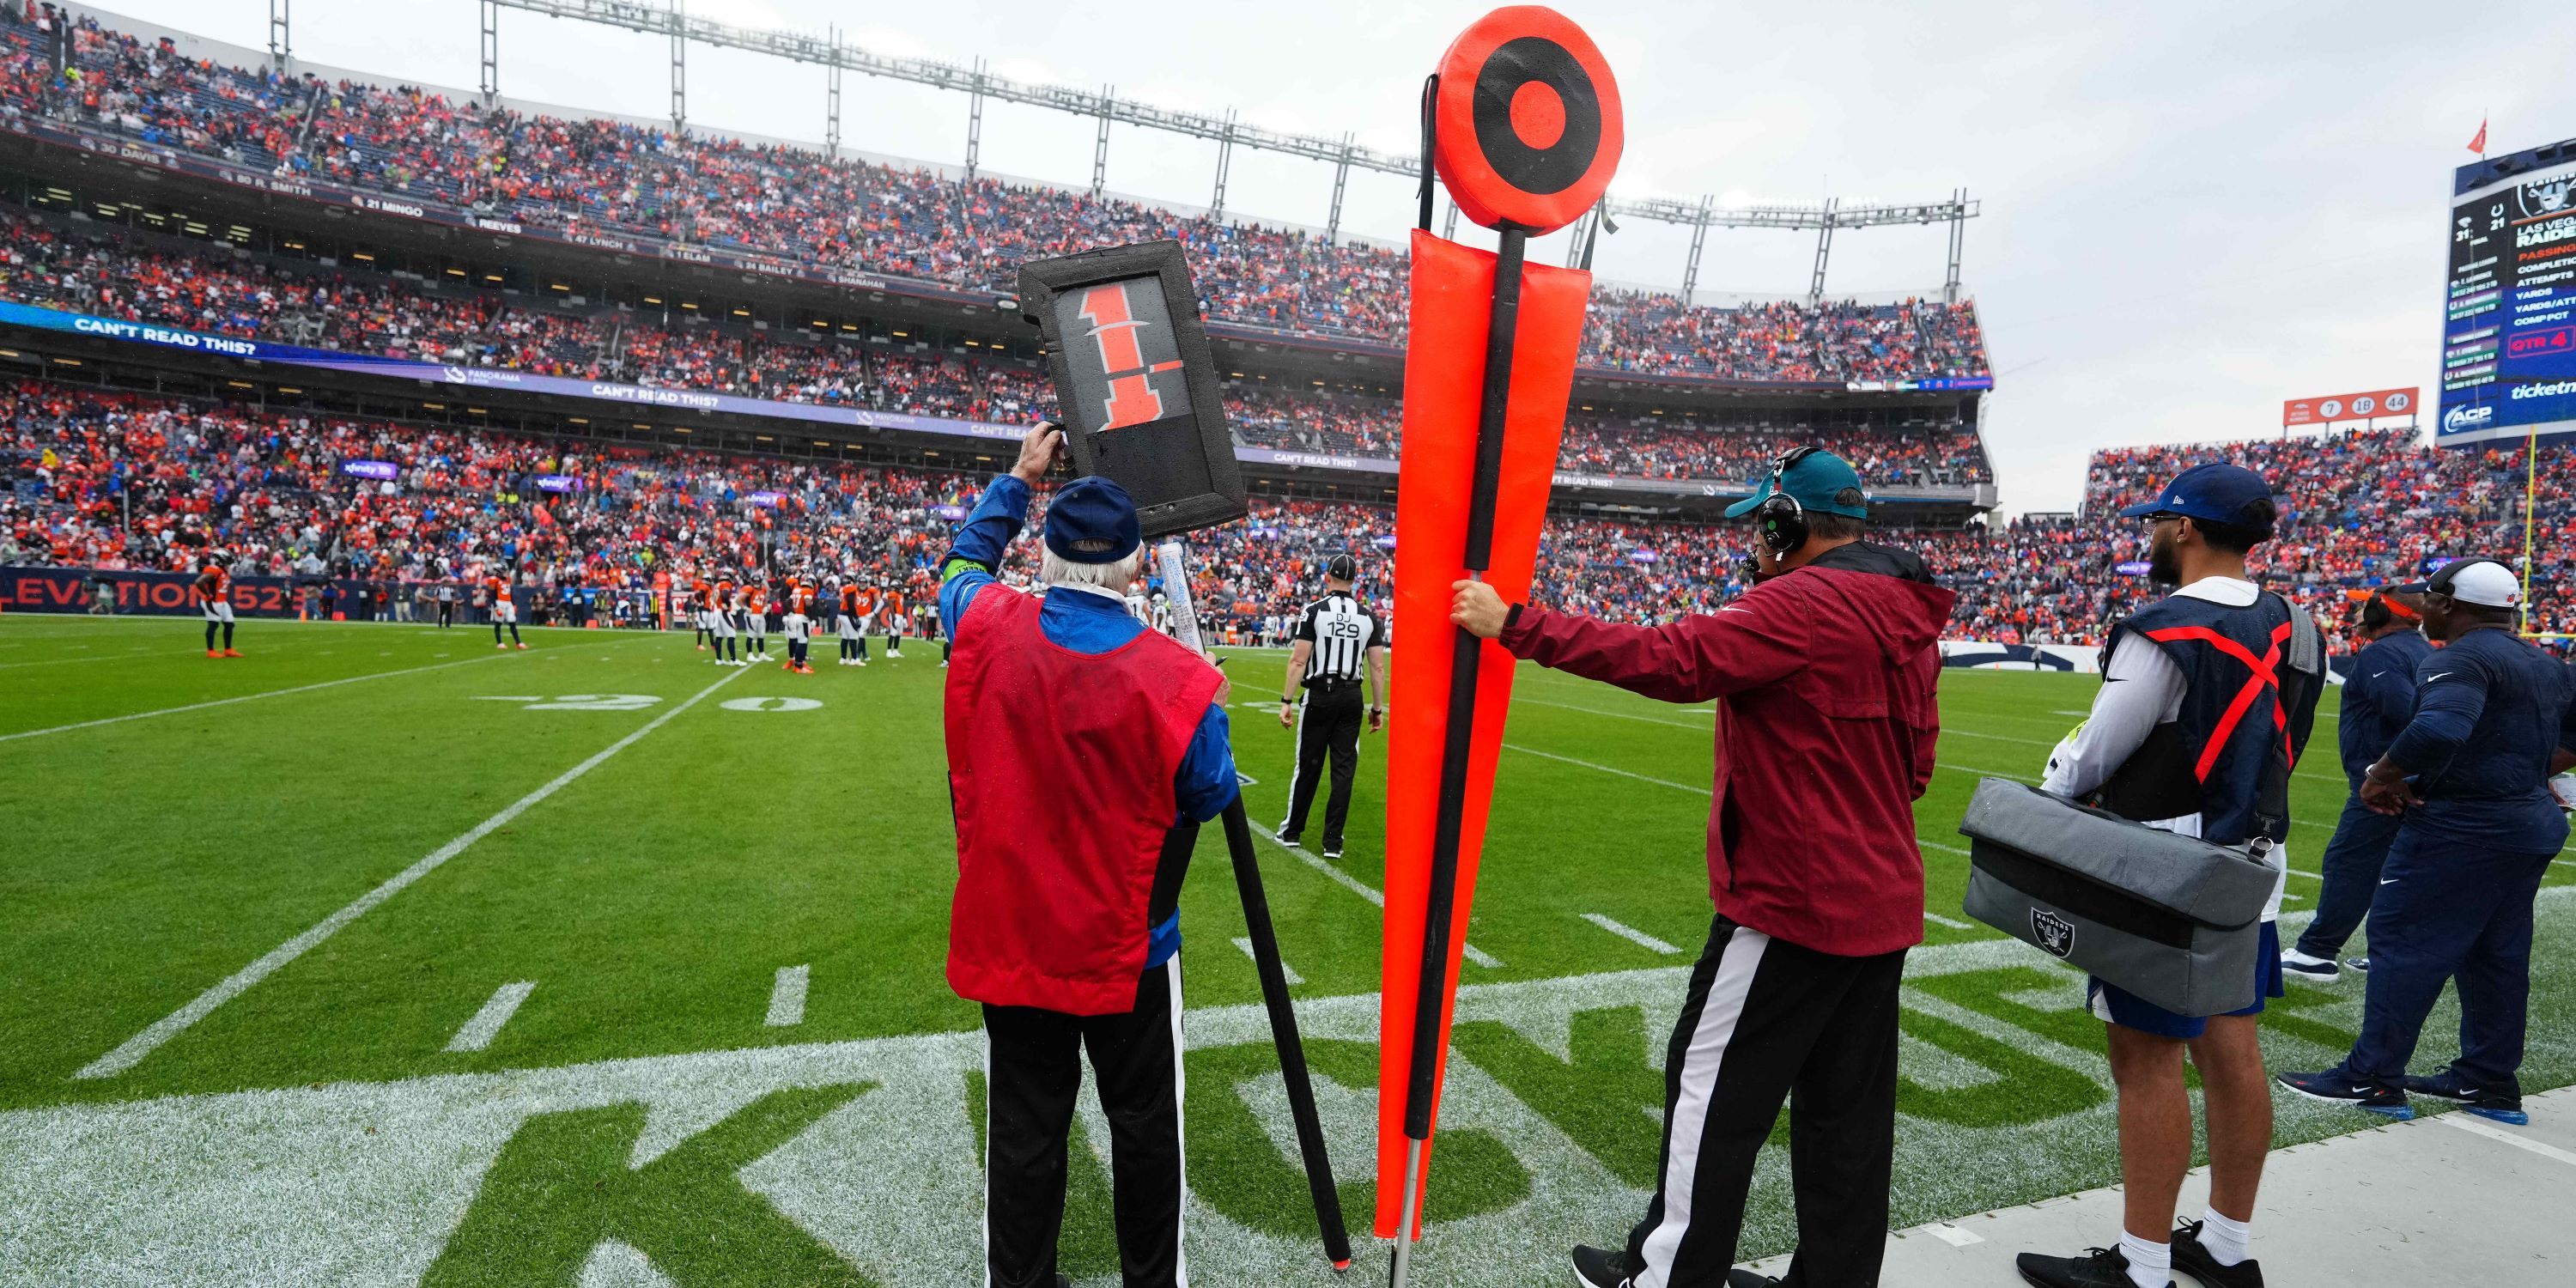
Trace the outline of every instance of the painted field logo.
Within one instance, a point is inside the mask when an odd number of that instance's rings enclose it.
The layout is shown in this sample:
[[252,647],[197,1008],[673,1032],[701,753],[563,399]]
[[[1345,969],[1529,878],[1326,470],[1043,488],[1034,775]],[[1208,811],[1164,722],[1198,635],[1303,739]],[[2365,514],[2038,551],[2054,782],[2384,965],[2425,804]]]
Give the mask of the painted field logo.
[[2067,957],[2071,952],[2075,928],[2072,923],[2052,912],[2035,908],[2032,913],[2032,925],[2037,945],[2050,954],[2061,959]]

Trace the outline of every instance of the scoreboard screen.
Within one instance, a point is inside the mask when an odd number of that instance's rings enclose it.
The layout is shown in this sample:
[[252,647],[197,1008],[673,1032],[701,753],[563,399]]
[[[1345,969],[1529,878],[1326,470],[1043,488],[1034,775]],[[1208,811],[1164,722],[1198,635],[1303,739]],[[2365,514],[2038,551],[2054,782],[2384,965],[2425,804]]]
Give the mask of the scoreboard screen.
[[2449,445],[2576,431],[2576,139],[2458,168],[2451,214],[2437,441]]

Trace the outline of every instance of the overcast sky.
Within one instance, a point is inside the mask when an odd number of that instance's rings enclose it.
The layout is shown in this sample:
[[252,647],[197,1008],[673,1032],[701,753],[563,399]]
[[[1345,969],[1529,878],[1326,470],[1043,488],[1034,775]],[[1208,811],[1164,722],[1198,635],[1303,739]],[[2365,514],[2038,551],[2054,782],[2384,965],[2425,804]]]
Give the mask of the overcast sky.
[[[1627,103],[1628,144],[1614,194],[1750,201],[1934,200],[1963,185],[1984,207],[1967,232],[1964,278],[1981,311],[1998,380],[1986,427],[2007,511],[2071,508],[2094,447],[2276,434],[2284,398],[2435,383],[2448,179],[2485,115],[2498,153],[2576,136],[2576,6],[2563,3],[1906,3],[1716,4],[1562,3],[1604,49]],[[1294,4],[854,3],[825,0],[691,0],[690,13],[740,25],[824,31],[876,52],[966,62],[981,55],[1005,76],[1116,88],[1150,102],[1405,151],[1414,147],[1417,87],[1449,40],[1486,5],[1297,0]],[[293,48],[300,58],[426,83],[472,87],[479,74],[474,0],[297,0]],[[505,10],[499,20],[504,94],[653,117],[669,112],[666,41]],[[722,50],[691,50],[692,123],[818,141],[824,129],[823,71]],[[852,75],[845,86],[844,143],[876,152],[954,164],[964,159],[966,98]],[[981,157],[989,169],[1082,187],[1089,184],[1093,123],[1041,109],[988,105]],[[1845,232],[1834,245],[1828,291],[1872,295],[1939,290],[1946,235],[1937,227]],[[1702,290],[1803,295],[1815,248],[1807,234],[1715,230],[1703,255]],[[1109,187],[1149,198],[1204,205],[1213,179],[1214,145],[1120,128],[1110,140]],[[1229,211],[1321,226],[1330,200],[1329,167],[1239,150],[1229,183]],[[104,8],[244,45],[266,46],[267,0],[121,0]],[[1629,220],[1595,260],[1603,279],[1677,288],[1687,250],[1686,230]],[[1414,215],[1406,180],[1355,174],[1344,227],[1372,236],[1400,237]]]

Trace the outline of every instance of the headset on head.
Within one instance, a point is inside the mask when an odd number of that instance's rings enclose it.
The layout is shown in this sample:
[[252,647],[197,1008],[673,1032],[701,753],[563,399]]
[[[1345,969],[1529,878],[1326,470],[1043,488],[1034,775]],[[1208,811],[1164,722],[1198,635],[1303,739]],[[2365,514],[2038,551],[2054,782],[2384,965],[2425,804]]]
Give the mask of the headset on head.
[[1765,547],[1776,555],[1785,555],[1796,550],[1805,543],[1809,534],[1808,521],[1800,501],[1785,492],[1783,484],[1785,473],[1805,459],[1824,449],[1810,445],[1794,448],[1775,459],[1768,481],[1769,492],[1753,512],[1758,534]]

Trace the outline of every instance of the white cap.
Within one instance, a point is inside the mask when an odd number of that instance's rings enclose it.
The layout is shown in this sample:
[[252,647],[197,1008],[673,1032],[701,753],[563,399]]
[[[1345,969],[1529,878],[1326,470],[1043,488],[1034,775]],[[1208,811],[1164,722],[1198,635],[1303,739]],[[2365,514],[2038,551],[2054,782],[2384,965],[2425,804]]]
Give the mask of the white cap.
[[2447,595],[2458,602],[2493,608],[2518,608],[2521,603],[2521,586],[2512,572],[2500,563],[2476,559],[2445,568],[2433,578],[2429,590]]

